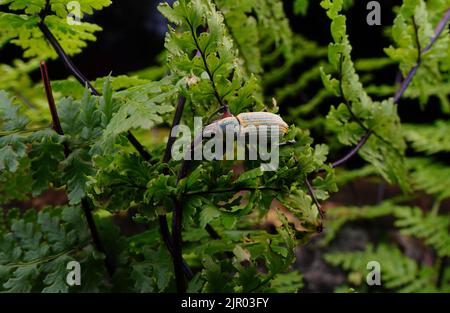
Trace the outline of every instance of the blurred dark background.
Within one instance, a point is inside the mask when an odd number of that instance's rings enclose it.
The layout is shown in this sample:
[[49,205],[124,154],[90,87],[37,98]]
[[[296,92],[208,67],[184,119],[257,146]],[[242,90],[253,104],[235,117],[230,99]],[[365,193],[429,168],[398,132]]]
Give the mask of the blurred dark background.
[[[113,0],[113,4],[90,17],[86,17],[84,21],[95,23],[103,27],[103,31],[96,34],[98,38],[96,42],[89,44],[82,53],[74,57],[74,61],[86,75],[90,79],[107,75],[112,71],[114,75],[129,73],[155,64],[155,58],[163,48],[166,28],[165,20],[156,8],[161,1],[157,0]],[[348,27],[351,40],[358,43],[354,47],[353,54],[355,58],[384,56],[383,50],[389,43],[383,35],[383,26],[391,25],[394,17],[392,7],[402,1],[392,1],[382,3],[382,26],[368,26],[366,22],[366,5],[368,1],[357,0],[354,5],[348,12]],[[297,16],[293,14],[293,1],[284,1],[285,11],[289,18],[293,29],[310,39],[326,45],[330,42],[329,21],[318,1],[312,0],[306,16]],[[0,51],[0,62],[9,63],[12,59],[21,57],[21,49],[14,46],[9,45]],[[53,76],[57,78],[65,78],[67,73],[63,65],[58,60],[50,63]],[[172,4],[173,0],[166,1]],[[394,80],[395,76],[388,79]]]
[[[89,43],[82,53],[74,57],[74,61],[81,70],[90,80],[110,74],[117,75],[133,72],[156,64],[156,58],[164,46],[164,37],[167,27],[164,19],[157,9],[160,0],[113,0],[113,5],[85,19],[85,21],[95,23],[103,27],[103,31],[97,33],[97,41]],[[393,8],[401,3],[401,0],[389,1],[380,1],[382,11],[381,18],[382,26],[369,26],[366,22],[368,0],[357,0],[347,13],[348,32],[353,46],[352,56],[354,59],[385,56],[383,49],[391,43],[384,34],[389,26],[393,23],[394,16]],[[311,0],[306,16],[298,16],[293,14],[293,0],[284,1],[285,11],[289,18],[293,30],[323,45],[327,45],[331,40],[329,28],[329,21],[320,5],[320,1]],[[441,113],[438,102],[429,104],[426,112],[421,111],[420,106],[416,104],[407,104],[399,106],[400,116],[408,121],[417,123],[430,121],[436,119]],[[394,65],[383,69],[376,78],[377,83],[394,84],[397,76],[397,69]],[[22,53],[21,48],[9,45],[0,51],[0,63],[8,63],[15,58],[21,57]],[[68,76],[64,66],[59,60],[49,62],[49,68],[52,79],[62,79]],[[290,103],[294,105],[302,103],[301,99],[291,99]],[[299,73],[308,68],[298,68]],[[39,79],[39,73],[35,73],[34,78]],[[281,107],[282,113],[287,107]],[[173,0],[166,1],[172,4]]]

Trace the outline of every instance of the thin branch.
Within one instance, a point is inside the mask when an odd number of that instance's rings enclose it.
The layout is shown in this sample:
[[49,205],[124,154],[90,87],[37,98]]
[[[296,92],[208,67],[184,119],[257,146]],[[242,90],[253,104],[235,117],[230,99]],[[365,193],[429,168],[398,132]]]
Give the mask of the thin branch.
[[183,259],[182,256],[182,216],[183,212],[181,199],[176,199],[173,210],[173,223],[172,227],[173,245],[174,252],[173,257],[174,268],[177,288],[178,293],[186,293],[186,282],[183,275],[182,268]]
[[[105,255],[105,260],[104,260],[106,268],[111,278],[114,274],[115,268],[104,247],[101,241],[100,236],[93,217],[92,213],[93,207],[89,200],[84,197],[81,201],[82,206],[88,225],[91,235],[92,239],[97,250]],[[49,77],[47,67],[45,61],[40,62],[40,68],[48,103],[52,118],[53,126],[53,130],[60,135],[64,135],[59,118],[56,107],[52,91]],[[68,144],[64,144],[64,153],[66,158],[70,155],[71,151],[67,145]]]
[[417,27],[414,20],[413,24],[416,31],[416,38],[417,46],[419,50],[417,62],[415,66],[411,69],[402,83],[400,87],[397,91],[394,97],[394,103],[398,103],[399,100],[404,93],[411,82],[419,67],[421,63],[421,55],[429,51],[433,45],[437,40],[440,36],[445,28],[445,27],[450,19],[450,8],[449,8],[439,22],[435,30],[435,35],[431,39],[428,45],[422,50],[420,50],[420,44],[418,38]]
[[320,218],[320,223],[317,228],[317,230],[319,233],[323,231],[323,222],[325,218],[325,213],[320,203],[315,195],[315,193],[314,189],[311,184],[308,178],[306,177],[305,179],[305,183],[307,187],[308,191],[312,198],[318,210]]
[[[44,22],[44,16],[41,21],[38,25],[47,40],[53,48],[65,65],[68,70],[83,86],[87,86],[93,95],[100,96],[100,94],[93,86],[89,81],[81,72],[75,65],[70,58],[65,52],[57,40],[49,29]],[[143,158],[148,161],[151,157],[144,147],[129,130],[127,133],[127,138],[129,141]]]
[[216,240],[220,240],[221,238],[221,237],[213,227],[209,224],[208,223],[205,227],[205,229],[208,233],[212,239]]
[[227,112],[229,111],[228,105],[224,103],[218,92],[218,90],[215,84],[214,77],[213,73],[211,72],[207,63],[205,52],[200,49],[200,47],[197,36],[196,32],[193,27],[189,20],[187,22],[188,24],[197,49],[198,53],[200,53],[204,66],[212,85],[213,91],[216,98],[219,103],[220,107],[224,108],[226,113]]
[[[173,215],[172,231],[173,245],[173,261],[176,281],[177,289],[178,293],[186,293],[186,283],[182,274],[180,270],[182,265],[182,216],[183,212],[182,197],[174,200]],[[189,163],[186,159],[182,159],[181,168],[177,179],[177,183],[182,179],[186,177]]]
[[174,116],[171,129],[170,130],[168,142],[167,142],[164,155],[163,158],[163,163],[168,163],[172,156],[171,155],[171,151],[174,143],[176,139],[176,137],[172,135],[172,132],[175,126],[179,125],[181,120],[182,114],[185,106],[186,100],[185,96],[180,96],[178,102]]
[[[334,168],[338,167],[342,165],[355,155],[357,154],[360,149],[366,142],[372,133],[370,132],[372,131],[369,131],[364,134],[356,145],[356,146],[351,149],[346,155],[332,163],[331,167]],[[325,171],[325,169],[320,167],[319,172],[321,172]]]
[[394,96],[394,103],[397,104],[411,82],[417,71],[421,63],[422,57],[422,52],[418,31],[418,27],[416,23],[414,16],[412,19],[412,23],[414,28],[415,38],[417,50],[417,60],[415,65],[410,71],[406,77],[403,81],[400,87],[396,92]]
[[[182,249],[181,245],[182,241],[181,234],[181,228],[178,232],[174,228],[171,237],[169,232],[167,219],[165,215],[159,215],[159,222],[161,234],[166,245],[173,258],[177,284],[177,289],[180,291],[185,289],[185,283],[181,272],[177,269],[184,267],[185,276],[190,280],[193,276],[191,271],[188,266],[184,261],[182,257]],[[174,127],[180,124],[183,111],[185,106],[186,100],[185,96],[180,96],[178,102],[172,123],[172,127],[171,127],[162,162],[164,163],[168,163],[172,156],[171,151],[176,138],[172,133]],[[178,220],[175,224],[175,220],[181,218],[177,209],[183,210],[181,204],[179,202],[174,209],[174,227],[182,224]],[[205,228],[213,239],[220,239],[220,236],[211,225],[207,224]],[[182,163],[182,168],[186,166],[186,163]],[[180,172],[185,172],[184,170]],[[174,201],[178,202],[178,200]]]
[[[167,218],[166,215],[162,214],[158,216],[161,235],[172,257],[174,264],[174,268],[177,286],[178,291],[186,289],[183,274],[190,280],[193,276],[192,272],[191,270],[182,257],[181,244],[174,244],[174,239],[176,234],[170,235]],[[186,100],[185,96],[180,96],[178,102],[172,123],[162,162],[164,163],[168,163],[172,156],[171,151],[176,138],[172,133],[174,127],[180,124],[180,123]]]
[[100,94],[92,85],[89,81],[78,69],[70,58],[65,52],[46,24],[42,20],[42,22],[38,24],[39,28],[60,58],[61,58],[63,62],[68,69],[75,77],[81,84],[88,87],[92,94],[99,96]]
[[417,50],[418,55],[417,58],[417,63],[419,63],[421,62],[421,58],[422,52],[420,40],[419,35],[418,25],[417,24],[414,15],[412,18],[412,22],[414,29],[415,38]]
[[132,133],[133,132],[129,131],[127,133],[127,139],[141,156],[144,160],[148,161],[151,159],[151,155],[149,153],[145,148]]
[[41,60],[40,65],[41,74],[44,85],[46,95],[52,119],[53,126],[52,127],[58,134],[63,135],[64,133],[62,128],[60,122],[57,112],[55,101],[53,95],[50,81],[46,64],[46,62]]
[[273,187],[267,186],[261,186],[259,187],[253,187],[255,188],[249,187],[228,188],[226,188],[214,189],[202,191],[197,191],[189,192],[185,193],[186,196],[199,195],[216,194],[232,192],[236,193],[242,191],[251,191],[264,190],[281,191],[281,189]]
[[[169,231],[167,219],[166,215],[159,215],[158,218],[159,219],[160,231],[164,242],[169,251],[169,252],[172,256],[172,258],[175,254],[172,238]],[[188,279],[192,279],[193,275],[192,271],[185,261],[182,258],[182,267],[184,274]]]
[[450,19],[450,8],[448,8],[444,15],[438,23],[436,27],[434,32],[435,34],[431,39],[427,46],[424,48],[423,53],[427,52],[433,46],[436,41],[440,36],[445,28],[447,24]]

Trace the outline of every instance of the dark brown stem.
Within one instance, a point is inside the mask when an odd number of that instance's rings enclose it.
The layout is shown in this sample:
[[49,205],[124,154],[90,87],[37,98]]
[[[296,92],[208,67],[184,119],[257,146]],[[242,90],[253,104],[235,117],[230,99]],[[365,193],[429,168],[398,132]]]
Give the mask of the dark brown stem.
[[323,231],[323,222],[325,218],[325,213],[320,203],[315,195],[315,193],[314,189],[311,184],[308,178],[306,176],[305,181],[305,183],[307,187],[308,191],[312,198],[314,202],[317,207],[319,213],[320,219],[320,223],[317,228],[317,230],[319,233]]
[[151,157],[151,156],[147,150],[145,148],[132,133],[133,132],[129,131],[127,133],[127,138],[128,140],[131,144],[141,156],[144,160],[149,161],[150,161]]
[[[182,226],[183,204],[182,197],[178,198],[180,199],[175,199],[174,203],[173,212],[173,216],[172,233],[173,239],[174,255],[173,259],[176,277],[177,289],[179,293],[185,293],[185,284],[184,277],[180,273],[181,264],[182,258]],[[178,183],[187,176],[191,161],[185,158],[182,161],[177,180]],[[206,229],[212,238],[217,240],[222,238],[219,235],[210,224],[206,225]],[[190,146],[191,153],[195,148],[195,142],[193,141]]]
[[[92,213],[93,207],[89,200],[84,197],[81,201],[82,206],[87,222],[91,235],[92,239],[97,250],[105,255],[105,266],[107,270],[111,278],[115,271],[114,265],[109,258],[101,241],[98,230],[95,223]],[[48,103],[52,118],[53,128],[55,132],[62,136],[64,133],[60,122],[55,103],[51,87],[51,83],[49,77],[47,67],[45,61],[40,62],[40,68],[43,82]],[[66,158],[70,155],[71,151],[67,145],[68,144],[64,144],[64,153]]]
[[[173,259],[174,264],[174,268],[178,291],[185,290],[185,283],[183,273],[190,280],[193,276],[192,272],[182,257],[182,253],[180,244],[175,244],[173,238],[178,235],[174,233],[172,238],[170,234],[166,215],[159,215],[159,224],[162,237]],[[164,163],[168,163],[172,157],[171,152],[174,143],[176,139],[172,134],[174,127],[180,124],[183,111],[185,106],[186,100],[185,96],[180,96],[178,102],[172,123],[162,162]],[[183,268],[183,271],[179,270]]]
[[108,273],[111,278],[115,272],[115,266],[114,264],[108,255],[103,245],[92,213],[94,208],[91,202],[86,197],[81,199],[84,214],[86,218],[91,235],[95,246],[98,251],[105,255],[104,263]]
[[[185,283],[181,273],[178,269],[183,266],[185,275],[188,279],[192,279],[192,272],[182,258],[182,248],[181,225],[181,216],[182,212],[178,212],[178,210],[182,210],[182,204],[177,201],[174,210],[174,227],[180,227],[180,231],[173,228],[173,241],[169,233],[167,219],[165,215],[159,215],[159,223],[162,237],[165,242],[167,247],[173,258],[177,284],[177,288],[179,291],[185,289]],[[183,111],[185,106],[186,100],[185,96],[180,96],[178,102],[172,123],[172,127],[171,127],[163,158],[163,163],[168,163],[172,156],[171,151],[176,138],[172,133],[174,127],[180,124]],[[207,231],[213,239],[220,239],[220,237],[210,224],[205,226]],[[182,162],[182,168],[186,168],[186,162]],[[182,170],[183,175],[186,175],[185,170]]]
[[220,240],[221,238],[221,237],[217,232],[211,225],[207,224],[205,227],[206,230],[212,239],[216,240]]
[[[182,200],[181,196],[179,199],[175,199],[174,203],[173,212],[172,234],[173,242],[173,261],[176,281],[177,289],[178,293],[186,293],[186,283],[182,274],[180,270],[182,265],[182,217],[183,211]],[[181,165],[180,171],[178,175],[177,182],[186,177],[190,161],[183,159]]]
[[[172,238],[169,231],[167,219],[166,215],[160,215],[158,216],[159,222],[161,235],[166,246],[169,251],[173,258],[175,254],[174,249]],[[182,258],[182,267],[184,274],[188,280],[193,278],[193,274],[191,270],[185,261]]]
[[178,102],[174,116],[171,129],[170,130],[169,137],[168,141],[166,145],[165,152],[163,158],[163,163],[168,163],[172,156],[171,151],[174,143],[176,139],[176,137],[172,135],[172,131],[174,127],[180,124],[181,119],[184,108],[185,107],[186,99],[184,96],[180,96]]
[[182,268],[183,259],[182,256],[182,212],[183,214],[182,205],[182,199],[176,199],[173,210],[173,223],[172,227],[173,245],[174,252],[173,255],[173,259],[175,275],[177,288],[178,293],[186,293],[186,282],[183,275]]
[[89,81],[79,70],[75,65],[70,58],[65,52],[46,24],[42,20],[42,22],[38,24],[39,28],[44,35],[47,40],[61,59],[72,75],[74,75],[77,80],[83,85],[88,87],[92,94],[99,96],[100,94],[92,85]]

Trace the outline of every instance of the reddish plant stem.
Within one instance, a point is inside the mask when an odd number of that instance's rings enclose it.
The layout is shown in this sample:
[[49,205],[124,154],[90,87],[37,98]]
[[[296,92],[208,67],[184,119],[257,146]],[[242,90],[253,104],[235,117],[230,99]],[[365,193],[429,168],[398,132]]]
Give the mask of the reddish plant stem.
[[[169,231],[167,218],[166,215],[160,215],[158,216],[160,228],[160,232],[164,242],[172,257],[173,258],[174,258],[176,253],[174,250],[174,245]],[[192,279],[193,275],[192,271],[185,261],[181,258],[181,265],[178,267],[182,269],[182,271],[177,273],[179,274],[177,275],[183,274],[183,272],[187,279]]]
[[[86,86],[90,90],[93,95],[100,96],[100,94],[93,86],[90,82],[81,72],[75,65],[68,55],[65,52],[57,40],[42,20],[39,24],[39,27],[42,32],[47,40],[53,48],[63,62],[66,67],[69,71],[82,85]],[[131,132],[132,131],[127,131],[127,138],[134,147],[138,152],[145,160],[149,160],[151,157],[149,153],[148,153],[143,146]]]
[[[85,215],[92,239],[97,250],[105,255],[105,266],[107,270],[110,277],[112,277],[115,271],[115,267],[113,263],[109,257],[103,245],[97,228],[92,214],[93,208],[91,203],[88,199],[84,198],[81,201],[84,214]],[[44,85],[45,91],[51,114],[52,118],[52,127],[55,131],[57,133],[62,136],[64,133],[60,122],[51,87],[51,83],[49,77],[47,67],[45,61],[41,61],[40,66],[41,74]],[[64,154],[66,158],[70,155],[71,151],[67,144],[64,142]]]

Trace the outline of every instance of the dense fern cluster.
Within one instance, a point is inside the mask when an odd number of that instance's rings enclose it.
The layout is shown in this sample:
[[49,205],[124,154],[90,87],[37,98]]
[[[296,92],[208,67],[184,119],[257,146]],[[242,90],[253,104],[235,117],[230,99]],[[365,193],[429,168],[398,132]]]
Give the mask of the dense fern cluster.
[[[385,49],[385,57],[352,60],[352,39],[347,33],[346,12],[354,1],[324,0],[319,4],[330,21],[332,42],[326,47],[292,30],[282,0],[182,0],[158,5],[168,25],[164,49],[157,66],[128,75],[101,77],[89,83],[68,57],[80,52],[102,27],[86,22],[67,24],[68,0],[0,0],[0,48],[12,44],[23,48],[23,58],[0,66],[0,281],[0,292],[73,292],[102,291],[161,292],[186,290],[192,292],[297,292],[304,286],[302,274],[294,268],[297,245],[305,244],[324,229],[320,245],[330,245],[343,227],[362,220],[390,218],[392,231],[403,238],[412,237],[430,250],[432,257],[427,263],[414,259],[389,239],[381,238],[361,251],[330,251],[323,257],[327,262],[348,272],[348,283],[337,290],[378,291],[365,284],[366,264],[374,260],[381,264],[383,289],[396,291],[449,291],[450,218],[439,211],[448,194],[450,167],[444,162],[450,146],[447,138],[450,84],[450,39],[448,32],[450,0],[404,0],[388,33],[393,44]],[[218,112],[232,113],[263,111],[277,113],[281,104],[287,110],[286,120],[291,124],[280,147],[279,166],[276,171],[261,171],[261,160],[193,161],[189,168],[184,161],[171,160],[167,128],[181,123],[194,130],[194,117],[201,117],[205,124],[220,118]],[[321,205],[340,187],[363,178],[397,187],[396,196],[369,206],[341,205],[329,209],[326,218]],[[405,98],[428,110],[430,99],[438,100],[443,116],[432,124],[401,124],[398,107]],[[30,78],[40,61],[59,57],[74,77],[52,82],[53,94],[47,81],[36,83]],[[375,84],[376,71],[398,65],[402,79],[397,86]],[[63,193],[63,206],[47,204],[39,212],[26,201],[48,193]],[[79,261],[82,271],[82,286],[69,286],[66,282],[68,262]],[[111,1],[79,0],[83,16],[111,5]],[[368,164],[356,170],[334,170],[357,153]],[[297,19],[308,14],[313,1],[296,0],[292,6]],[[354,149],[344,159],[333,163],[333,158],[346,146]],[[431,207],[418,207],[413,201],[425,196],[433,200]],[[125,228],[119,221],[124,219],[131,223]],[[298,76],[294,69],[302,68],[307,68]],[[313,139],[310,133],[324,136]]]

